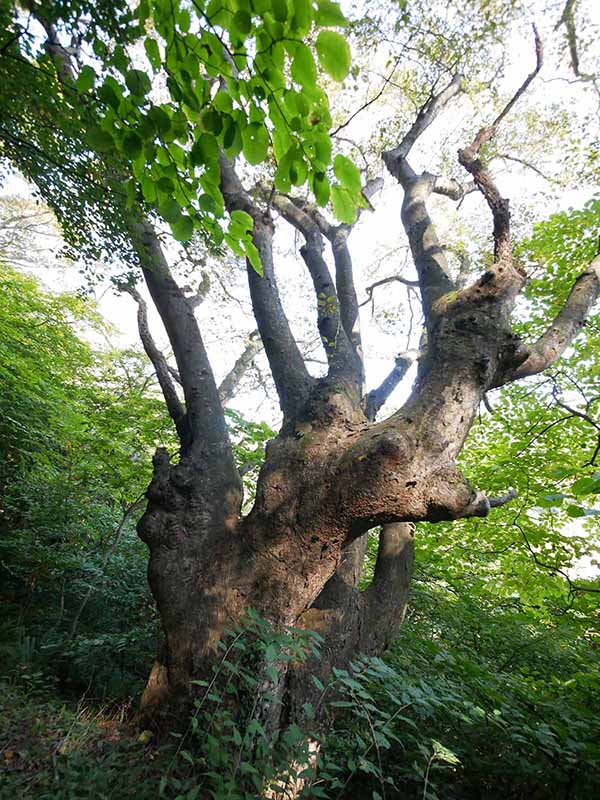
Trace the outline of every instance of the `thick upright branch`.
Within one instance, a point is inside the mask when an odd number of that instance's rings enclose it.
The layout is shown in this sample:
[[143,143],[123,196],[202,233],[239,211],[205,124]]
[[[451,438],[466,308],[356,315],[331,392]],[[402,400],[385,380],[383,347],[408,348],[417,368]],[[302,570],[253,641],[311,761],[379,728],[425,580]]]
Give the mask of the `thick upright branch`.
[[214,378],[192,305],[174,280],[154,229],[146,218],[130,219],[131,238],[137,249],[146,283],[167,332],[178,367],[184,395],[189,425],[189,441],[182,442],[182,449],[203,461],[208,460],[214,469],[214,481],[228,484],[238,480],[224,415]]
[[434,306],[437,300],[454,288],[446,258],[425,204],[429,196],[435,189],[446,194],[455,192],[458,197],[463,195],[458,185],[450,187],[438,177],[427,173],[418,176],[407,160],[411,149],[417,140],[452,98],[461,90],[461,78],[457,74],[448,85],[437,95],[431,95],[420,111],[415,120],[397,147],[383,154],[384,163],[391,174],[397,179],[404,189],[404,198],[402,208],[402,221],[407,234],[419,280],[423,309],[427,326],[430,330],[435,320]]
[[[344,324],[344,311],[348,312],[347,302],[343,307],[338,294],[338,286],[334,283],[323,255],[324,244],[321,229],[307,210],[287,196],[277,194],[272,197],[273,206],[282,214],[283,218],[303,235],[305,243],[301,248],[300,252],[311,276],[317,300],[318,327],[330,367],[330,374],[335,375],[341,374],[362,385],[362,364],[357,358]],[[350,275],[350,285],[342,279],[342,287],[345,292],[344,299],[348,300],[348,293],[352,291],[351,282],[351,261],[346,267],[346,276]],[[345,236],[344,243],[338,244],[338,260],[336,260],[336,279],[342,267],[337,265],[345,248]]]
[[228,211],[243,210],[251,216],[254,222],[253,241],[259,252],[264,274],[259,276],[248,261],[247,265],[248,279],[254,314],[277,390],[284,417],[293,418],[304,404],[313,383],[292,333],[280,299],[274,271],[272,246],[273,228],[271,220],[255,205],[239,179],[231,162],[222,154],[220,158],[221,188]]
[[348,232],[338,228],[330,238],[336,271],[336,285],[341,311],[342,326],[352,345],[361,369],[362,369],[362,347],[360,330],[359,307],[354,281],[352,260],[347,241]]
[[234,365],[221,382],[218,388],[219,396],[223,405],[233,398],[242,379],[248,370],[253,360],[262,347],[258,331],[255,331],[251,333],[247,343],[241,355],[237,358]]
[[408,353],[397,355],[394,367],[379,386],[368,393],[365,399],[365,415],[370,421],[374,421],[378,413],[381,408],[404,377],[414,361],[413,356]]
[[409,523],[396,523],[383,526],[379,539],[378,551],[373,580],[364,594],[365,605],[361,649],[367,653],[380,653],[402,623],[406,611],[414,560],[414,526]]

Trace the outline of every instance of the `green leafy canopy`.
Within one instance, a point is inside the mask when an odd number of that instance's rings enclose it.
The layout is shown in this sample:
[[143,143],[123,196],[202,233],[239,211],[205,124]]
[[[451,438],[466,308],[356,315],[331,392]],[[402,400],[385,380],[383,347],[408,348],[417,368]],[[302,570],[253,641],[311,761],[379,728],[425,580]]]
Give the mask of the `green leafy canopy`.
[[[121,0],[110,11],[94,13],[92,23],[83,33],[87,53],[92,57],[72,80],[68,74],[60,82],[51,80],[47,54],[24,37],[8,44],[18,57],[26,56],[39,70],[34,104],[50,109],[62,137],[59,160],[70,159],[78,165],[68,190],[103,216],[105,231],[117,235],[119,204],[130,210],[142,205],[162,216],[177,239],[185,241],[197,231],[214,245],[220,245],[226,235],[221,220],[225,212],[220,187],[219,154],[232,159],[241,154],[250,166],[274,168],[276,184],[281,187],[308,185],[320,205],[326,205],[330,197],[328,170],[331,166],[330,114],[327,94],[319,85],[320,73],[342,82],[350,70],[350,49],[339,29],[348,24],[338,4],[329,0],[242,2],[238,0],[199,0],[190,5],[180,0],[141,0],[133,7]],[[348,185],[350,170],[346,165],[340,188],[332,195],[334,212],[342,222],[352,219],[360,202],[360,186]],[[59,21],[59,37],[70,35],[68,19],[79,17],[85,3],[74,3],[71,12]],[[38,151],[53,159],[53,142],[36,129]],[[71,214],[72,240],[84,233],[87,216]],[[41,158],[23,170],[36,180],[45,166]],[[57,207],[56,186],[48,184],[46,198]],[[239,248],[255,261],[249,242],[239,240]],[[60,199],[66,223],[67,213],[64,195]],[[64,145],[65,139],[73,144],[72,154]],[[231,245],[233,235],[230,228],[226,241]]]

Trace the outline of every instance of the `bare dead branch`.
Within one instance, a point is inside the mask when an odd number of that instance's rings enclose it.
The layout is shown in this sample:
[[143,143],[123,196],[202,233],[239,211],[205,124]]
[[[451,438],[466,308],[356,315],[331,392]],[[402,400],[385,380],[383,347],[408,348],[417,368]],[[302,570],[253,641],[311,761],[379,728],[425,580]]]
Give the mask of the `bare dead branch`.
[[360,305],[360,307],[366,305],[372,301],[374,290],[382,286],[394,282],[398,282],[408,287],[417,288],[419,287],[419,282],[407,279],[400,275],[394,275],[381,279],[366,287],[367,297]]
[[395,61],[391,71],[388,76],[384,78],[384,81],[379,91],[370,99],[366,101],[355,111],[348,117],[349,118],[330,133],[332,137],[336,136],[339,132],[348,126],[356,117],[379,99],[383,94],[387,88],[401,60],[402,56],[398,56]]
[[552,179],[545,174],[540,169],[530,162],[518,157],[507,154],[498,154],[496,158],[515,162],[531,170],[548,182],[552,182]]
[[485,198],[492,212],[493,220],[494,252],[495,263],[502,262],[506,265],[512,264],[512,253],[510,233],[510,217],[508,200],[502,197],[489,171],[479,157],[481,147],[490,141],[495,135],[498,125],[508,114],[539,72],[542,66],[543,50],[541,41],[537,29],[533,26],[535,41],[536,64],[534,69],[527,77],[498,115],[491,126],[483,128],[479,131],[470,145],[459,150],[458,157],[460,163],[473,177],[475,183]]
[[532,28],[534,35],[535,45],[536,63],[535,67],[496,118],[490,127],[496,129],[500,123],[510,112],[516,103],[527,90],[531,83],[541,70],[543,63],[543,45],[535,24],[533,23]]
[[459,516],[460,518],[481,517],[487,516],[492,508],[500,507],[514,500],[518,495],[517,489],[510,489],[506,494],[496,497],[488,497],[481,492],[476,492],[474,499],[464,509]]

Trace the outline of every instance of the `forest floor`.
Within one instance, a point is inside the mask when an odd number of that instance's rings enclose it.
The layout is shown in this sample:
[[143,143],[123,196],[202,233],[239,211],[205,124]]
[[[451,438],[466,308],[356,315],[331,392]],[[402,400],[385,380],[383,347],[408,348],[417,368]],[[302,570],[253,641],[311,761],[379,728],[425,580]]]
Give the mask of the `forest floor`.
[[31,685],[31,675],[24,674],[21,681],[0,682],[0,800],[27,798],[62,800],[74,798],[137,798],[156,797],[160,779],[172,756],[172,747],[159,745],[149,733],[136,726],[131,701],[120,704],[103,704],[85,696],[67,699],[46,685]]

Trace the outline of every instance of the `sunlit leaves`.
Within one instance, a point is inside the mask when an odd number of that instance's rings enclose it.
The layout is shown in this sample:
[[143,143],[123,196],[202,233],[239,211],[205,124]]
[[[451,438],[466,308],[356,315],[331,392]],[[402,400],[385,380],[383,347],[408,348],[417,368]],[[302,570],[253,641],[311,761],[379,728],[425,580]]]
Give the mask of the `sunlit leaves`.
[[317,70],[311,50],[307,45],[299,44],[296,49],[291,66],[291,74],[294,81],[306,88],[311,88],[316,84]]
[[327,30],[319,33],[316,43],[316,49],[320,65],[335,81],[343,81],[349,72],[351,59],[350,50],[347,40],[342,36],[336,32]]
[[268,154],[269,140],[268,134],[265,126],[261,123],[252,123],[242,130],[242,147],[245,158],[251,165],[259,164],[265,160]]
[[361,192],[362,184],[361,176],[360,172],[354,163],[349,159],[341,154],[337,154],[334,159],[333,166],[335,176],[346,189],[350,192],[356,194]]
[[[75,94],[60,124],[84,137],[102,195],[130,209],[140,203],[163,218],[178,239],[186,240],[198,229],[219,245],[224,235],[224,204],[220,191],[219,158],[222,152],[229,160],[241,155],[250,167],[268,167],[280,191],[308,185],[320,207],[330,203],[332,169],[331,118],[327,93],[318,85],[324,76],[342,80],[348,72],[350,53],[346,39],[334,29],[347,24],[338,4],[329,0],[257,0],[253,2],[213,2],[194,4],[158,1],[140,3],[134,12],[121,15],[122,29],[117,37],[104,31],[101,24],[87,28],[85,44],[95,56],[94,64],[81,67],[75,87],[79,94],[90,94],[90,102],[79,103]],[[336,179],[333,211],[340,221],[352,219],[360,202],[360,175],[348,159],[337,160],[333,170]],[[82,180],[79,191],[84,202],[96,202],[100,214],[106,213],[89,192],[89,181]],[[259,269],[259,258],[250,245],[237,249]],[[107,232],[121,215],[106,211]]]
[[330,193],[330,187],[328,179],[324,172],[319,171],[312,174],[311,186],[317,202],[319,206],[326,206],[329,201]]
[[148,37],[144,41],[144,47],[149,61],[153,69],[156,71],[160,69],[162,61],[158,44],[155,39]]
[[330,0],[317,0],[317,9],[315,17],[317,24],[326,27],[346,26],[347,21],[342,12],[339,4]]
[[186,215],[181,215],[171,226],[171,230],[175,238],[179,241],[187,241],[192,237],[194,229],[194,223],[192,218]]
[[337,219],[344,223],[351,224],[356,220],[356,205],[354,201],[353,196],[345,187],[334,184],[331,188],[331,197],[334,213]]

